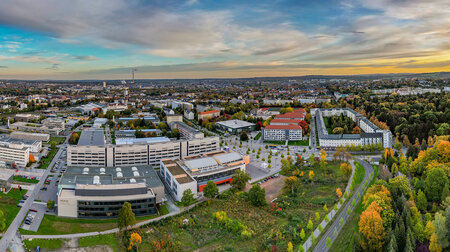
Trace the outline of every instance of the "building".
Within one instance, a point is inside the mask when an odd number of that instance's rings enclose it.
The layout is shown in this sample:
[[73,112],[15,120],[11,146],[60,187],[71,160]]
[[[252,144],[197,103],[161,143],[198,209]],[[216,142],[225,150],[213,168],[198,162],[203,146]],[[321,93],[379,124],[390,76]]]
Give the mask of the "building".
[[20,167],[26,167],[29,161],[30,152],[30,148],[25,146],[25,144],[21,142],[2,142],[4,141],[0,142],[0,161],[4,162],[7,164],[12,165],[16,165]]
[[300,125],[300,123],[304,120],[298,119],[274,119],[270,121],[270,125]]
[[65,128],[55,127],[55,124],[49,123],[50,122],[43,120],[47,123],[42,124],[34,123],[20,122],[16,122],[12,124],[9,125],[9,128],[13,130],[14,130],[37,133],[43,133],[53,135],[59,135],[64,129]]
[[185,110],[184,113],[184,117],[189,120],[194,120],[195,118],[195,114],[191,111]]
[[298,125],[291,124],[289,125],[273,125],[271,124],[262,129],[262,134],[263,140],[270,141],[295,141],[302,140],[302,129],[303,128]]
[[57,192],[58,200],[58,216],[64,217],[81,218],[101,218],[116,217],[118,212],[125,202],[129,202],[135,215],[139,216],[153,214],[157,212],[157,205],[163,203],[165,199],[164,187],[157,174],[151,166],[137,166],[133,167],[119,167],[115,168],[101,167],[96,168],[78,167],[68,167],[66,171],[61,178],[59,183]]
[[[352,109],[346,108],[319,109],[313,108],[311,112],[312,117],[315,121],[316,130],[320,147],[332,149],[341,146],[343,147],[348,146],[361,146],[375,144],[381,144],[385,148],[391,148],[393,144],[392,137],[392,133],[388,130],[382,130],[371,122],[366,118]],[[342,114],[351,118],[362,130],[361,134],[329,134],[323,118]]]
[[11,144],[19,144],[17,145],[23,144],[24,146],[25,147],[30,149],[30,152],[35,153],[39,153],[42,149],[42,143],[41,141],[33,140],[29,140],[17,139],[9,137],[10,138],[1,138],[0,140],[0,144],[6,145]]
[[200,112],[198,114],[198,120],[202,119],[203,120],[204,120],[220,116],[220,111],[218,110],[210,110],[212,111],[208,111]]
[[141,117],[137,116],[135,117],[124,117],[118,118],[118,121],[126,122],[139,119],[142,120],[142,119],[146,121],[151,122],[154,124],[157,124],[161,121],[156,117],[151,116],[147,116]]
[[[115,137],[118,138],[136,138],[136,130],[116,130],[115,133]],[[149,135],[160,136],[162,133],[162,131],[158,129],[142,129],[140,131],[147,135]]]
[[6,193],[11,187],[11,184],[13,176],[12,172],[10,172],[10,170],[5,169],[1,169],[0,174],[0,192]]
[[189,126],[183,122],[179,122],[178,121],[170,123],[170,127],[173,129],[178,129],[178,130],[183,138],[188,139],[204,138],[204,133],[202,132],[201,131]]
[[238,134],[242,132],[247,132],[255,130],[256,126],[256,124],[245,121],[234,119],[236,120],[221,121],[216,123],[216,127],[220,130],[232,134]]
[[305,116],[305,113],[301,112],[288,112],[288,113],[276,115],[275,118],[276,119],[295,119],[304,120]]
[[116,138],[116,144],[104,144],[104,134],[101,134],[97,137],[92,137],[93,141],[85,143],[82,132],[78,145],[69,145],[67,149],[67,165],[72,166],[95,167],[100,166],[111,167],[141,165],[150,165],[154,167],[159,166],[160,159],[175,158],[181,158],[187,156],[219,150],[219,137],[209,137],[198,139],[180,140],[172,141],[166,137],[138,138]]
[[183,122],[183,116],[181,115],[167,115],[166,117],[166,121],[168,125],[171,125],[172,122]]
[[180,201],[184,191],[190,188],[194,195],[198,192],[202,192],[204,188],[209,181],[214,181],[217,185],[230,183],[232,179],[232,175],[238,170],[245,171],[249,160],[248,156],[243,156],[236,152],[231,152],[217,151],[215,152],[205,153],[201,155],[188,156],[181,159],[164,159],[160,161],[160,174],[165,185],[169,192],[173,195],[176,200]]
[[50,136],[49,134],[41,133],[32,133],[17,131],[13,131],[12,133],[11,131],[10,137],[14,139],[28,140],[32,140],[44,142],[48,142],[50,140]]
[[23,122],[37,121],[41,118],[40,117],[39,115],[29,114],[17,114],[14,116],[14,120],[16,121]]

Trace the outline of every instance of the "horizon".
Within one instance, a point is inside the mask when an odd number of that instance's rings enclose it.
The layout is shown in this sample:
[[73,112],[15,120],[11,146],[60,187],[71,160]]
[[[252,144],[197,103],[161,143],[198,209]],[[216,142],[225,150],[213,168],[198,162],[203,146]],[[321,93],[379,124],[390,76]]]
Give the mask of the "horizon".
[[314,76],[345,76],[385,74],[420,74],[450,71],[450,34],[446,28],[450,25],[450,1],[434,0],[430,2],[385,0],[381,1],[351,0],[311,2],[307,1],[258,1],[244,2],[236,1],[218,2],[205,0],[165,1],[144,1],[106,0],[93,2],[47,0],[40,3],[28,0],[4,0],[0,13],[0,79],[19,80],[131,80],[131,70],[136,67],[135,79],[147,80],[174,79],[227,79]]

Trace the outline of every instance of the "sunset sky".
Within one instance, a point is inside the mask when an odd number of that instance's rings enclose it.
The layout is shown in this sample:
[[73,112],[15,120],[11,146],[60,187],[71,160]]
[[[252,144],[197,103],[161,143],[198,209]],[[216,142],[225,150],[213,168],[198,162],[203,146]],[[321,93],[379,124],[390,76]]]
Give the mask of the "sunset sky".
[[281,76],[292,76],[316,74],[346,74],[407,73],[450,71],[450,0],[347,0],[343,1],[325,0],[294,0],[290,1],[272,0],[245,1],[191,0],[180,1],[170,0],[147,1],[119,0],[1,0],[0,5],[0,78],[31,79],[131,79],[131,68],[137,68],[136,78],[187,78]]

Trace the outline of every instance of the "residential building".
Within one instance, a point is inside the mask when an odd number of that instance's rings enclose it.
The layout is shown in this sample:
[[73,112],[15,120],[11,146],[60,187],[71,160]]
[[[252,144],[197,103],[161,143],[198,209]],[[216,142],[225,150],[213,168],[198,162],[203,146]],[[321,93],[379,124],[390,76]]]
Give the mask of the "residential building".
[[220,116],[220,111],[218,110],[210,110],[212,111],[199,112],[198,115],[198,120],[202,119],[203,120],[204,120]]
[[263,140],[272,141],[287,141],[285,140],[293,141],[302,140],[302,128],[298,125],[291,124],[289,125],[273,125],[271,124],[262,129],[262,132]]
[[178,129],[180,133],[183,138],[187,139],[204,138],[204,133],[202,132],[201,131],[189,126],[183,122],[176,121],[170,123],[170,127],[173,129]]
[[194,120],[195,118],[195,114],[191,111],[185,110],[184,113],[184,117],[189,120]]
[[47,142],[50,140],[50,136],[49,134],[41,133],[33,133],[18,131],[13,131],[12,133],[11,131],[10,137],[15,139],[30,140],[34,140],[43,142]]

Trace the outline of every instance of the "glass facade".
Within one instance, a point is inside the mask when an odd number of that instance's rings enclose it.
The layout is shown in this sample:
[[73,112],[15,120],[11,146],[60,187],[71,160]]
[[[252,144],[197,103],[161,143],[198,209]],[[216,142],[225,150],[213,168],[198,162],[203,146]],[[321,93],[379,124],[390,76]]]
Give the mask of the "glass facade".
[[78,201],[78,217],[92,218],[99,217],[105,218],[106,217],[113,217],[117,216],[120,209],[126,201],[131,204],[133,212],[137,216],[144,215],[148,215],[156,213],[156,200],[155,196],[150,198],[134,200],[120,201]]

